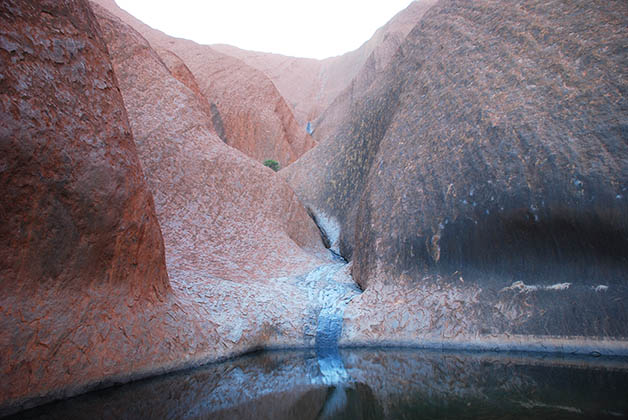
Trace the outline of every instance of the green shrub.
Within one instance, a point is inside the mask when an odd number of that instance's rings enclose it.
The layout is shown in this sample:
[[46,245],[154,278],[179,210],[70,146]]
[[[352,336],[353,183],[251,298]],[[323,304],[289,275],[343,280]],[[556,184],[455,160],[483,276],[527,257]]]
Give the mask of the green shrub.
[[274,171],[276,172],[279,171],[280,167],[279,163],[276,161],[271,159],[267,159],[262,163],[266,166],[270,168]]

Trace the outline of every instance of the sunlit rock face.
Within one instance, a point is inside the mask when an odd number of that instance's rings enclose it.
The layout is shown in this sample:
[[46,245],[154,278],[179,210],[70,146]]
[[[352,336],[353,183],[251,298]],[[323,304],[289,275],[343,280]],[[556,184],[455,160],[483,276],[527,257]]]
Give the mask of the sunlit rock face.
[[4,1],[0,7],[0,203],[0,316],[0,407],[27,397],[40,397],[63,388],[78,388],[129,368],[123,357],[130,340],[118,327],[125,322],[131,331],[137,324],[138,307],[151,305],[170,296],[170,288],[165,266],[163,241],[155,213],[152,197],[146,185],[117,83],[96,21],[86,2],[77,0],[60,1]]
[[385,25],[376,31],[373,36],[357,49],[342,55],[321,60],[285,56],[277,54],[249,51],[228,45],[212,45],[213,49],[232,56],[261,71],[271,79],[293,110],[297,120],[304,128],[310,121],[315,139],[322,140],[334,130],[348,111],[354,96],[359,96],[360,92],[368,87],[376,75],[384,69],[405,37],[414,26],[422,14],[433,4],[435,0],[419,0],[411,3],[407,8],[396,15]]
[[242,61],[251,67],[263,73],[272,81],[293,111],[295,117],[301,127],[306,127],[307,121],[313,121],[329,104],[350,79],[351,76],[345,73],[339,72],[330,78],[324,64],[328,60],[320,60],[309,58],[294,57],[277,54],[244,50],[235,46],[219,44],[210,46],[213,50]]
[[[429,9],[404,42],[386,71],[359,100],[336,133],[284,172],[303,202],[317,215],[336,222],[339,227],[339,250],[354,261],[353,276],[367,291],[349,305],[343,337],[349,340],[465,341],[489,335],[628,337],[628,316],[622,304],[628,294],[628,145],[626,141],[626,63],[623,45],[627,35],[627,5],[621,2],[553,3],[538,2],[441,1]],[[382,309],[374,318],[373,307]]]
[[157,212],[163,229],[169,270],[196,270],[218,278],[247,281],[283,276],[296,271],[305,272],[319,261],[312,255],[325,252],[318,229],[287,184],[271,170],[224,144],[210,129],[212,125],[204,102],[199,100],[195,91],[179,81],[140,34],[98,5],[94,5],[113,62],[148,183],[155,196]]
[[[291,109],[270,79],[262,72],[233,57],[223,54],[210,47],[197,44],[191,41],[171,37],[144,24],[122,10],[111,0],[97,0],[96,2],[139,32],[161,56],[164,51],[170,51],[180,58],[192,73],[201,92],[212,108],[213,121],[217,131],[223,141],[261,163],[267,159],[273,159],[279,162],[284,168],[317,144],[305,130],[305,126],[298,123]],[[164,61],[168,64],[170,58],[166,52]]]

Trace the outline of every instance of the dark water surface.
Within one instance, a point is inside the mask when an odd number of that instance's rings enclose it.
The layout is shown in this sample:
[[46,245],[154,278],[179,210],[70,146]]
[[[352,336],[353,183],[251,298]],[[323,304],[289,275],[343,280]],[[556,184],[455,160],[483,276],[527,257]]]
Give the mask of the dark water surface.
[[340,361],[318,356],[316,351],[281,351],[257,353],[221,363],[141,381],[96,392],[22,412],[11,418],[30,419],[363,419],[550,419],[628,418],[628,359],[574,358],[545,355],[493,353],[469,353],[398,349],[376,350],[339,350]]

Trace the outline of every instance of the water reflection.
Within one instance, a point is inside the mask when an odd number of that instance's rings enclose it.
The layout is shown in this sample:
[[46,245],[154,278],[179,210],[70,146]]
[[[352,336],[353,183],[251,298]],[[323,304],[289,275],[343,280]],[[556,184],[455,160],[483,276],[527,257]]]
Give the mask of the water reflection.
[[[628,413],[628,359],[558,358],[512,354],[447,353],[416,350],[341,350],[339,356],[342,367],[325,365],[314,351],[305,351],[260,353],[213,365],[109,389],[27,411],[13,417],[24,419],[373,419],[449,419],[626,418]],[[334,382],[330,372],[341,372]]]

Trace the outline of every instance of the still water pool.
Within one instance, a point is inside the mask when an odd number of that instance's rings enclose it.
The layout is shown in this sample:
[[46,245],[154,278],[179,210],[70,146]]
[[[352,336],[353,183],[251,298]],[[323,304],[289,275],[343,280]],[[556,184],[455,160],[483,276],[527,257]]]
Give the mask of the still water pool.
[[628,359],[582,358],[506,353],[469,353],[398,349],[355,349],[339,351],[338,358],[322,357],[315,351],[278,351],[257,353],[224,362],[123,385],[35,408],[12,417],[23,419],[372,419],[577,419],[603,418],[616,419],[628,417]]

